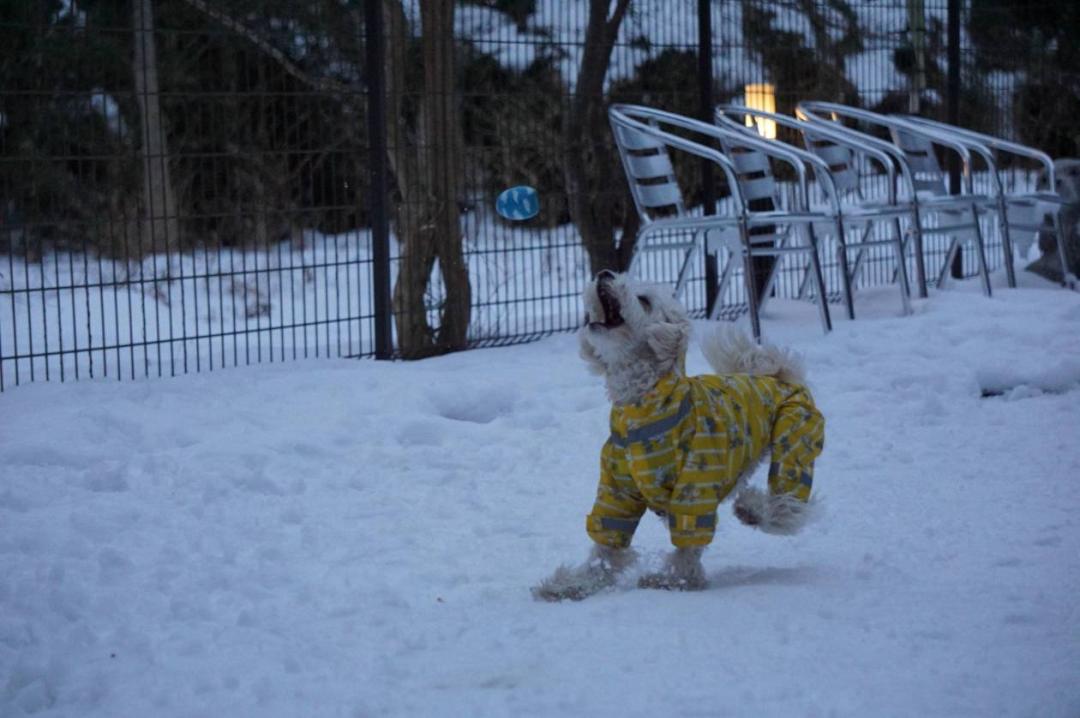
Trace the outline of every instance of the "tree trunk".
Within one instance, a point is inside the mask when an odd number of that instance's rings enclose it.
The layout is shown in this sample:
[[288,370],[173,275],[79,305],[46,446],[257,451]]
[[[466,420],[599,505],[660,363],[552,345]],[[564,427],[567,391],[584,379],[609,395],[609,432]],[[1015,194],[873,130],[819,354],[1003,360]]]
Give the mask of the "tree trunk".
[[[453,0],[422,0],[420,5],[423,35],[421,40],[424,69],[424,89],[420,95],[416,137],[410,139],[404,117],[407,26],[400,2],[387,2],[388,55],[387,92],[391,116],[387,124],[391,165],[401,199],[396,213],[397,236],[402,250],[399,271],[394,290],[394,305],[399,351],[405,358],[416,358],[465,348],[471,308],[471,290],[463,250],[458,203],[462,170],[463,138],[455,93],[453,26]],[[446,288],[446,301],[440,309],[438,327],[430,326],[425,299],[436,259]]]
[[132,0],[134,40],[133,69],[136,98],[139,107],[141,127],[141,161],[143,173],[141,220],[141,237],[143,241],[149,239],[149,251],[163,251],[171,243],[179,242],[177,206],[169,172],[166,136],[160,104],[160,92],[158,76],[152,0]]
[[460,179],[463,175],[463,135],[460,112],[455,92],[454,31],[454,0],[432,0],[421,5],[424,29],[425,87],[424,130],[422,139],[428,164],[427,173],[432,183],[437,246],[436,250],[446,290],[446,304],[442,313],[439,334],[439,346],[446,351],[465,348],[471,308],[471,291],[467,265],[464,258],[460,219]]
[[614,5],[608,0],[589,0],[589,18],[581,64],[564,130],[566,152],[565,171],[570,213],[589,257],[592,274],[604,269],[626,270],[632,258],[635,238],[639,222],[631,201],[624,201],[623,233],[621,242],[616,243],[616,226],[612,198],[605,195],[614,187],[623,187],[627,198],[629,193],[619,173],[619,164],[612,147],[604,97],[604,81],[609,67],[612,50],[630,0],[617,0]]

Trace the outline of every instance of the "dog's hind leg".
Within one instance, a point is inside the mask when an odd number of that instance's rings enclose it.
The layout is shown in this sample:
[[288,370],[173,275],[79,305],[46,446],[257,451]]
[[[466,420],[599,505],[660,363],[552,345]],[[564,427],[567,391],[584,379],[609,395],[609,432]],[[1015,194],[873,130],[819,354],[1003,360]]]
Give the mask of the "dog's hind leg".
[[619,549],[597,544],[593,549],[588,560],[577,567],[560,566],[552,575],[530,590],[535,599],[553,602],[567,600],[578,601],[614,585],[619,575],[636,560],[636,553],[630,548]]
[[741,522],[772,534],[793,535],[815,518],[817,501],[811,501],[814,461],[822,450],[824,439],[824,419],[814,405],[808,393],[803,389],[790,396],[778,409],[771,442],[771,458],[767,494],[759,489],[746,487],[741,490],[734,503],[734,513]]

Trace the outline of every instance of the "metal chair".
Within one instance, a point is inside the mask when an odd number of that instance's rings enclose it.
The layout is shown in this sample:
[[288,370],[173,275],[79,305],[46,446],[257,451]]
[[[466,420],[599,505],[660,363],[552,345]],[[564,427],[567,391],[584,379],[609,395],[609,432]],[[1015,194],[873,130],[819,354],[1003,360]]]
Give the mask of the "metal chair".
[[[1042,219],[1050,214],[1063,274],[1063,286],[1076,285],[1080,280],[1069,272],[1064,246],[1064,231],[1060,214],[1067,202],[1056,191],[1055,167],[1052,158],[1038,149],[940,122],[914,116],[901,116],[906,120],[951,135],[982,157],[989,167],[995,196],[998,205],[997,212],[1002,237],[1008,285],[1015,288],[1014,243],[1022,243],[1029,247],[1043,227]],[[1005,155],[1036,161],[1043,166],[1051,191],[1009,192],[999,170]],[[1022,233],[1018,236],[1013,230],[1018,230]]]
[[[915,209],[912,226],[915,249],[915,264],[920,297],[926,297],[926,278],[923,238],[927,235],[946,235],[952,239],[937,281],[938,287],[943,285],[962,241],[969,240],[974,243],[984,292],[988,297],[992,295],[984,239],[980,223],[981,214],[996,210],[997,205],[992,197],[974,192],[971,174],[971,151],[968,145],[947,134],[909,121],[835,103],[819,102],[800,102],[796,111],[800,119],[821,127],[829,127],[851,133],[859,139],[874,139],[872,135],[847,127],[842,122],[845,118],[887,131],[892,140],[887,153],[905,168],[902,174],[906,181],[906,199]],[[946,175],[938,162],[934,147],[940,147],[957,155],[962,163],[963,185],[959,194],[950,194]],[[933,219],[935,224],[927,226],[926,219]]]
[[[810,134],[806,142],[809,152],[794,148],[788,148],[813,169],[826,204],[822,210],[834,220],[824,226],[822,232],[836,235],[838,262],[841,268],[845,301],[849,318],[854,320],[853,287],[859,276],[866,250],[876,246],[891,246],[895,252],[897,268],[894,278],[900,289],[902,310],[905,315],[911,312],[910,295],[904,250],[904,235],[900,222],[901,218],[911,216],[912,206],[896,201],[894,164],[889,155],[867,143],[850,140],[849,135],[826,128]],[[715,118],[719,125],[749,134],[760,141],[755,129],[747,125],[745,121],[771,120],[778,125],[790,128],[806,136],[808,125],[791,117],[735,105],[716,107]],[[852,146],[877,160],[885,168],[890,190],[884,202],[868,200],[862,194]],[[872,230],[879,221],[892,223],[893,236],[877,240],[871,237]],[[846,233],[853,229],[859,231],[858,239],[850,242]],[[856,250],[854,266],[849,266],[849,250]]]
[[[735,152],[733,157],[709,146],[708,142],[730,143],[729,148],[740,144],[740,135],[699,120],[641,106],[613,105],[608,112],[614,136],[641,223],[631,267],[649,250],[652,237],[667,232],[688,233],[690,240],[677,246],[685,250],[676,285],[676,295],[682,294],[691,258],[710,233],[716,232],[720,243],[729,253],[713,304],[714,310],[710,318],[715,318],[720,298],[732,276],[737,255],[744,266],[744,282],[753,335],[761,340],[759,306],[763,296],[758,290],[753,264],[755,258],[800,254],[808,255],[814,278],[821,324],[827,333],[831,328],[825,285],[813,229],[814,225],[830,219],[827,215],[805,210],[806,171],[801,161],[791,161],[804,192],[793,209],[751,209],[751,199],[764,196],[771,188],[770,182],[757,182],[760,160]],[[713,162],[725,174],[735,208],[734,213],[711,215],[689,214],[668,153],[673,149]],[[802,236],[803,244],[787,244],[788,235]],[[775,265],[765,285],[768,289],[776,277]],[[671,250],[670,242],[657,247]]]

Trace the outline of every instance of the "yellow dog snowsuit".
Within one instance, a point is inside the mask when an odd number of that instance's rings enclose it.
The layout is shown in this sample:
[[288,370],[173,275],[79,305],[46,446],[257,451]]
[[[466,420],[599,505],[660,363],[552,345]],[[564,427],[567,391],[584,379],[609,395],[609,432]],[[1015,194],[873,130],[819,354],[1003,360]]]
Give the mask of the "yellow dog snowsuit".
[[705,546],[713,539],[718,504],[735,488],[737,481],[768,450],[772,451],[768,485],[772,494],[789,493],[806,502],[810,496],[814,460],[823,448],[824,420],[805,386],[786,383],[771,376],[733,375],[686,377],[674,372],[665,377],[637,403],[612,406],[611,435],[602,449],[600,482],[594,507],[587,519],[587,531],[595,542],[612,547],[627,547],[646,508],[667,516],[672,542],[677,547]]

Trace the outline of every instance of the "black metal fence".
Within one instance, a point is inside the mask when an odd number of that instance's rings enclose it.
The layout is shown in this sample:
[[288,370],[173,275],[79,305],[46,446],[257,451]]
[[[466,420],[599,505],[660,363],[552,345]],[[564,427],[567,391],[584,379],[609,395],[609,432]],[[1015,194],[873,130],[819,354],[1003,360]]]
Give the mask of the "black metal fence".
[[[306,357],[396,355],[412,322],[431,337],[434,352],[460,298],[455,276],[467,278],[468,302],[455,348],[514,343],[578,326],[578,294],[591,269],[568,166],[577,151],[575,119],[592,5],[619,6],[582,0],[478,0],[454,3],[454,137],[424,132],[426,83],[420,2],[237,0],[101,0],[27,3],[10,0],[0,10],[0,389],[40,379],[161,376]],[[1059,154],[1075,152],[1074,122],[1076,68],[1047,49],[1058,3],[902,1],[631,0],[618,28],[601,88],[604,101],[633,101],[696,116],[715,102],[740,101],[749,83],[770,83],[782,113],[804,98],[832,99],[886,111],[913,111],[1023,140]],[[440,198],[442,212],[452,204],[460,234],[461,267],[452,262],[454,247],[409,265],[433,187],[423,183],[424,165],[453,143],[454,196]],[[519,183],[538,188],[543,211],[527,223],[507,222],[492,210],[496,193]],[[589,197],[615,242],[625,226],[626,197],[620,174],[599,174],[613,179]],[[671,281],[678,261],[660,256],[642,269],[652,277]],[[713,190],[699,166],[681,168],[700,201]],[[695,312],[704,311],[704,260],[686,298]],[[1032,38],[1014,28],[1017,12],[1039,26]],[[410,300],[404,275],[421,278],[420,299]],[[797,294],[795,272],[781,279],[780,294]],[[884,264],[864,281],[891,281]],[[594,173],[605,148],[589,148]],[[1008,44],[1009,58],[986,52]]]

